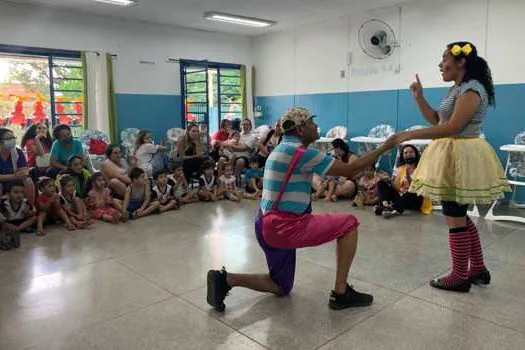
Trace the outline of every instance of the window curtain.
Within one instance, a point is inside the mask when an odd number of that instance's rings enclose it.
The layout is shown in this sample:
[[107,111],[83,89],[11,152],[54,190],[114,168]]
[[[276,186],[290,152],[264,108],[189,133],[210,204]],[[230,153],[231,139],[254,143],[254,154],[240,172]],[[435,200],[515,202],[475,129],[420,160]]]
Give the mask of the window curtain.
[[83,70],[83,111],[84,115],[83,116],[84,124],[83,126],[85,131],[89,128],[88,117],[89,113],[88,92],[88,84],[87,61],[87,57],[86,52],[82,52],[81,55],[82,64]]
[[101,131],[108,135],[111,142],[117,142],[117,128],[115,108],[115,100],[113,76],[112,61],[111,55],[107,53],[84,52],[85,62],[84,68],[85,72],[85,109],[86,113],[85,122],[88,129]]
[[248,118],[248,110],[247,106],[248,106],[247,102],[246,83],[246,66],[241,64],[240,69],[240,84],[242,103],[242,117],[244,118]]
[[108,105],[109,127],[109,134],[111,142],[117,142],[118,138],[118,126],[117,122],[116,101],[114,85],[113,72],[113,59],[111,53],[106,53],[106,59],[108,87]]

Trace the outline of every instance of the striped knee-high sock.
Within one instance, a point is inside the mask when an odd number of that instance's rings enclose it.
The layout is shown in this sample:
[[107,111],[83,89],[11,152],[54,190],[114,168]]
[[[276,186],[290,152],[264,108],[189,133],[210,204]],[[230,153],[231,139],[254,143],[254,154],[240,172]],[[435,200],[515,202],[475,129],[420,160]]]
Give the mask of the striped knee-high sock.
[[467,226],[468,230],[471,240],[471,247],[470,268],[469,275],[481,272],[486,269],[483,256],[482,247],[480,241],[479,233],[473,221],[467,216]]
[[463,283],[468,279],[468,271],[471,248],[471,238],[467,227],[462,227],[458,228],[449,229],[449,244],[452,260],[452,271],[447,277],[440,278],[440,282],[448,286],[452,287],[458,284]]

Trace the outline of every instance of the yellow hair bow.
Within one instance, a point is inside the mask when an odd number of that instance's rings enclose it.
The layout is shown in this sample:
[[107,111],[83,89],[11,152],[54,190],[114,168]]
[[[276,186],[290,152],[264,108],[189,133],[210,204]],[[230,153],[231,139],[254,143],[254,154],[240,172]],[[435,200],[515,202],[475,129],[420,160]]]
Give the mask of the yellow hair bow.
[[472,46],[468,43],[462,47],[456,44],[450,50],[453,56],[457,56],[461,54],[462,53],[466,56],[467,56],[473,51]]

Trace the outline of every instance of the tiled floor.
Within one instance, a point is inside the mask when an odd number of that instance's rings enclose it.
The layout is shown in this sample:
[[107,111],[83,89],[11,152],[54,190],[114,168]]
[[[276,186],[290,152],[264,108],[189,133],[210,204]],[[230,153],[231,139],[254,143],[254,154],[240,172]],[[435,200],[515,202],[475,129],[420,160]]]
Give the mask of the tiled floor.
[[469,294],[461,295],[430,289],[428,280],[447,271],[449,264],[446,231],[442,217],[438,214],[423,216],[412,214],[389,220],[375,217],[369,209],[353,209],[345,203],[332,204],[316,203],[316,212],[352,210],[361,220],[358,254],[351,272],[351,281],[357,288],[374,294],[375,302],[372,307],[341,311],[329,311],[327,304],[334,272],[334,244],[300,251],[295,289],[290,297],[278,298],[236,288],[226,300],[227,310],[223,315],[210,310],[205,301],[205,276],[207,269],[224,265],[231,271],[264,272],[266,268],[264,258],[254,238],[252,220],[257,202],[245,201],[241,203],[196,204],[179,211],[116,226],[97,224],[94,230],[70,233],[61,229],[51,230],[46,238],[24,235],[22,249],[0,253],[0,349],[126,349],[333,349],[525,349],[525,226],[479,221],[488,264],[493,274],[493,284],[486,288],[474,287]]

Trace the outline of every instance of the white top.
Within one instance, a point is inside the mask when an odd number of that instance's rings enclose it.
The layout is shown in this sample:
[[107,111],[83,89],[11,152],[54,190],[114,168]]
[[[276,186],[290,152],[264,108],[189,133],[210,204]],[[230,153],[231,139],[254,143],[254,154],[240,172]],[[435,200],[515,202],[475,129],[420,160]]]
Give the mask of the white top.
[[141,168],[147,172],[151,176],[152,171],[152,167],[151,163],[150,163],[154,156],[154,154],[158,152],[159,147],[158,145],[154,145],[150,143],[145,143],[140,146],[135,152],[135,156],[137,160],[137,167]]

